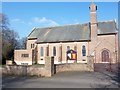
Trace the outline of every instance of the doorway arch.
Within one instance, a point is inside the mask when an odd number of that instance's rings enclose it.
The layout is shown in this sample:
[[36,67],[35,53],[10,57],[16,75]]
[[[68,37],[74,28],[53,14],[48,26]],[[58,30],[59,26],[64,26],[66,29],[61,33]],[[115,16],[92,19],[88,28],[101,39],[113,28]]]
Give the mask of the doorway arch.
[[102,62],[110,62],[110,53],[108,49],[103,49],[101,53],[101,56]]

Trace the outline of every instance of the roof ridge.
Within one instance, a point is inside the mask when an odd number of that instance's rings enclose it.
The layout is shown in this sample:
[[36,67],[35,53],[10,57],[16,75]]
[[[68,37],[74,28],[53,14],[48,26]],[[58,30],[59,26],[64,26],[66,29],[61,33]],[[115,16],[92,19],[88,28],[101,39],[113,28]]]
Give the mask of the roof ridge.
[[71,26],[78,25],[84,25],[89,23],[90,22],[86,23],[82,23],[74,24],[69,24],[58,26],[53,26],[40,28],[35,28],[38,29],[47,29],[59,27]]
[[116,20],[106,20],[104,21],[100,21],[97,23],[107,22],[111,22]]
[[36,30],[35,26],[27,37],[29,37],[34,30]]
[[[88,22],[84,23],[80,23],[76,24],[68,24],[57,26],[52,26],[39,28],[35,28],[39,30],[40,29],[48,29],[60,27],[70,26],[79,25],[84,25],[90,23]],[[116,20],[106,20],[104,21],[99,21],[98,23],[108,22],[112,22]]]

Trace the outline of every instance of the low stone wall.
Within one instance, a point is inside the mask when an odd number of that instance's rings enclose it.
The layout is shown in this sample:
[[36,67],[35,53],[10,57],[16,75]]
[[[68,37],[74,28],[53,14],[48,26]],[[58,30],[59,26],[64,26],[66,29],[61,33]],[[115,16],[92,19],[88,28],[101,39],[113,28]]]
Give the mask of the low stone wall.
[[55,73],[67,71],[94,71],[94,57],[92,56],[88,56],[87,59],[87,63],[73,63],[69,64],[71,63],[67,64],[69,63],[65,64],[61,64],[55,65]]
[[88,59],[87,63],[76,63],[62,64],[54,65],[54,58],[52,57],[46,57],[45,65],[28,65],[30,66],[26,65],[21,65],[23,66],[19,65],[7,65],[2,68],[2,72],[3,74],[12,75],[22,75],[37,76],[41,76],[50,77],[56,73],[60,72],[69,71],[94,71],[93,57],[89,56],[91,57],[88,57]]
[[28,65],[30,66],[22,65],[7,65],[2,68],[2,74],[3,74],[6,75],[4,74],[9,75],[23,75],[27,76],[25,75],[32,76],[40,76],[51,77],[54,73],[54,58],[52,57],[46,57],[46,61],[45,65]]
[[44,72],[43,68],[44,70],[44,67],[36,66],[26,66],[12,65],[7,65],[3,67],[2,70],[2,74],[5,75],[21,75],[19,76],[28,75],[32,75],[30,76],[34,75],[41,76],[42,72],[42,69]]
[[89,68],[88,64],[81,63],[79,64],[67,64],[55,65],[56,66],[56,70],[55,73],[67,71],[95,71],[93,69]]
[[27,69],[27,75],[32,76],[45,76],[45,71],[46,71],[43,65],[42,67],[38,65],[39,66],[32,65],[34,66],[28,66]]
[[13,75],[25,75],[26,74],[25,69],[25,67],[21,66],[11,65],[7,65],[3,67],[2,68],[2,74]]

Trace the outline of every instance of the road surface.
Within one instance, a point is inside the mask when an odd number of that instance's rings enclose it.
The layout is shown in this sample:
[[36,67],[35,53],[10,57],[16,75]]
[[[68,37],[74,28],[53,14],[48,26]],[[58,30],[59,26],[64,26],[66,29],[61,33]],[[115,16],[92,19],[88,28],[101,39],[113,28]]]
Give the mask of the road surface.
[[115,82],[112,78],[111,80],[110,76],[102,73],[96,72],[61,72],[63,73],[58,73],[51,77],[52,78],[41,77],[37,78],[39,77],[29,77],[25,76],[23,77],[7,76],[3,76],[2,81],[2,87],[5,88],[118,88],[117,82]]

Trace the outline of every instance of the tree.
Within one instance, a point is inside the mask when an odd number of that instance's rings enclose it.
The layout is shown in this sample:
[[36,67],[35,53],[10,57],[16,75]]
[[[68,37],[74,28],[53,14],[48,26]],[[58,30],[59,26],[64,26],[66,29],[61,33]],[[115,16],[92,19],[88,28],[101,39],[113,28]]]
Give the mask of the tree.
[[13,59],[14,55],[14,49],[18,47],[18,40],[19,38],[18,33],[13,30],[12,31],[9,27],[9,22],[7,17],[5,17],[7,16],[1,13],[0,14],[0,20],[1,34],[2,37],[0,37],[2,40],[2,50],[1,48],[2,52],[2,64],[5,64],[5,61],[8,59],[12,59],[13,61],[14,57]]
[[21,38],[19,41],[19,46],[20,44],[19,49],[26,49],[26,42],[27,38],[25,37]]
[[1,30],[8,30],[8,26],[9,24],[8,19],[6,15],[2,13],[0,13],[0,24]]

